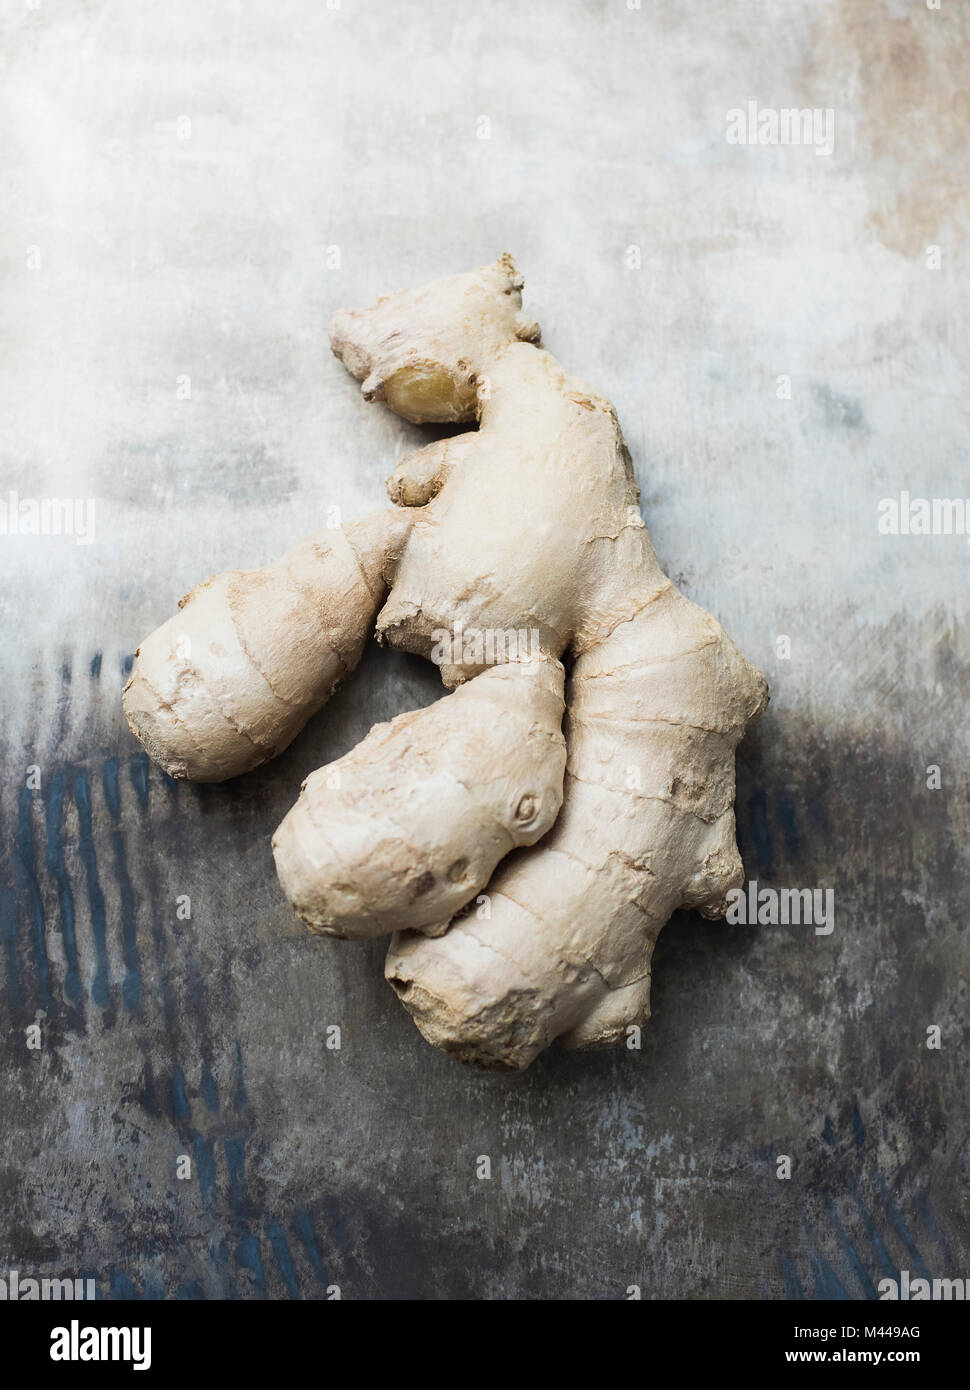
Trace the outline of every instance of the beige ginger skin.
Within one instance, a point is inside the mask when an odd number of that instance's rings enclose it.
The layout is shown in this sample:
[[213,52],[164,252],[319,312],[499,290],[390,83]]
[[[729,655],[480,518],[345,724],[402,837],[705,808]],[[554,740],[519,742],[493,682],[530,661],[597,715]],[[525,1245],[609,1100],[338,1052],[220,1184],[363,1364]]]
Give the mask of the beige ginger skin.
[[649,1016],[650,961],[658,933],[679,906],[721,917],[729,890],[743,883],[734,822],[735,746],[768,701],[766,682],[713,619],[680,594],[661,570],[642,519],[630,458],[612,407],[538,347],[539,327],[521,313],[521,279],[508,255],[494,264],[334,316],[330,342],[365,394],[411,421],[479,425],[404,457],[387,483],[393,507],[303,541],[274,567],[219,576],[191,591],[174,617],[142,644],[124,699],[129,723],[153,758],[174,776],[216,781],[247,771],[285,748],[359,659],[367,636],[438,662],[449,696],[373,729],[356,749],[310,776],[273,839],[279,881],[313,932],[346,938],[392,934],[385,975],[427,1039],[456,1057],[483,1066],[523,1068],[553,1041],[584,1049],[619,1043]]

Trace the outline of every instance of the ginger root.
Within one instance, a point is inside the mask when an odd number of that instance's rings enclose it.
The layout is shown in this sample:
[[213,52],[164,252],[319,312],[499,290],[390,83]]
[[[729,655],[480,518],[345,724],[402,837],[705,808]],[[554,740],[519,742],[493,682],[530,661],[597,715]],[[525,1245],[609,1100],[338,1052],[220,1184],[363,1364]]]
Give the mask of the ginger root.
[[346,756],[312,774],[272,839],[281,883],[296,911],[315,933],[353,937],[381,936],[403,928],[444,931],[455,913],[487,883],[498,861],[514,847],[533,844],[553,826],[561,805],[566,752],[563,734],[563,667],[557,662],[498,664],[426,710],[401,715],[386,725],[378,725]]
[[142,642],[122,699],[129,725],[154,760],[173,777],[205,782],[220,781],[254,769],[282,751],[330,696],[341,679],[357,665],[388,587],[384,569],[399,549],[409,528],[407,517],[387,509],[370,515],[346,529],[328,529],[299,543],[275,565],[260,570],[223,573],[203,582],[178,602],[180,611]]
[[650,958],[660,929],[678,906],[722,916],[727,893],[743,881],[734,824],[735,748],[768,701],[767,684],[712,618],[682,596],[661,570],[640,514],[632,466],[613,408],[538,347],[539,329],[521,310],[522,281],[508,255],[495,264],[334,316],[331,344],[371,400],[380,400],[408,420],[477,423],[478,428],[420,449],[400,460],[387,484],[393,506],[346,529],[314,536],[267,570],[220,576],[192,592],[181,611],[143,644],[124,698],[129,721],[153,757],[173,775],[213,781],[245,771],[284,748],[357,661],[372,624],[380,641],[437,662],[450,696],[376,728],[348,755],[312,774],[273,839],[279,879],[298,913],[316,933],[354,937],[392,934],[385,975],[427,1039],[462,1060],[486,1066],[523,1067],[554,1040],[585,1049],[618,1043],[649,1015]]

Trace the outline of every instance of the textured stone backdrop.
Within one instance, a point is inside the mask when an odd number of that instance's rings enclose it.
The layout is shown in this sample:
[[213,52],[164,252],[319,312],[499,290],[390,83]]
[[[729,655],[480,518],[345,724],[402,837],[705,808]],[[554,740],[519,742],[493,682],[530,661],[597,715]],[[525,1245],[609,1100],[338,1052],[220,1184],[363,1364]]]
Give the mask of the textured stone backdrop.
[[[94,499],[95,538],[0,535],[3,777],[0,787],[0,1271],[88,1274],[114,1296],[321,1298],[336,1283],[346,1298],[622,1298],[635,1283],[646,1297],[871,1298],[883,1276],[970,1276],[967,885],[970,548],[964,536],[880,536],[880,498],[967,496],[968,8],[913,0],[535,1],[279,0],[4,2],[0,8],[1,497]],[[426,1046],[381,978],[382,945],[313,941],[291,915],[275,882],[268,840],[308,771],[347,750],[374,722],[437,697],[432,668],[374,648],[324,713],[276,764],[225,787],[176,786],[149,764],[125,727],[118,700],[132,650],[211,571],[268,562],[338,506],[347,518],[379,503],[394,459],[427,435],[370,406],[328,352],[324,326],[333,308],[513,251],[549,348],[618,405],[661,562],[770,676],[774,703],[739,753],[739,836],[748,874],[764,886],[834,888],[836,929],[725,926],[683,914],[664,931],[655,960],[654,1014],[639,1052],[547,1055],[513,1078],[467,1070]],[[834,110],[835,150],[728,144],[725,113],[748,104]]]

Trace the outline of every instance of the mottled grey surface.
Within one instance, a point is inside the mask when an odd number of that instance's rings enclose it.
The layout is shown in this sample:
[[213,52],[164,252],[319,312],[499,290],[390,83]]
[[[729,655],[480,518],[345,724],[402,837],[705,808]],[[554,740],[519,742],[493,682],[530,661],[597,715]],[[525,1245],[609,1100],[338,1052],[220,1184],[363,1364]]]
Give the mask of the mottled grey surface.
[[[346,1298],[619,1298],[635,1283],[646,1297],[865,1298],[899,1269],[942,1277],[970,1276],[968,1070],[968,566],[965,536],[880,536],[876,509],[883,496],[964,497],[967,487],[968,8],[892,0],[513,3],[260,2],[10,1],[0,10],[0,186],[3,190],[0,497],[95,499],[96,538],[0,536],[3,683],[0,918],[0,1271],[90,1273],[104,1295],[318,1298],[336,1283]],[[272,870],[268,838],[309,770],[348,749],[376,720],[436,698],[432,668],[374,648],[322,716],[273,766],[225,787],[176,786],[149,764],[123,725],[118,698],[129,653],[213,569],[267,562],[339,506],[346,518],[377,504],[396,456],[424,435],[363,401],[328,351],[323,327],[333,307],[494,258],[514,252],[550,349],[615,401],[636,461],[648,523],[665,567],[769,675],[775,699],[739,756],[739,835],[748,873],[762,885],[835,888],[835,932],[672,921],[655,955],[654,1014],[639,1052],[545,1055],[523,1076],[467,1071],[425,1045],[381,977],[382,944],[313,941],[289,913]],[[835,151],[727,144],[725,112],[748,103],[834,109]],[[777,1155],[792,1156],[792,1179],[777,1180]]]

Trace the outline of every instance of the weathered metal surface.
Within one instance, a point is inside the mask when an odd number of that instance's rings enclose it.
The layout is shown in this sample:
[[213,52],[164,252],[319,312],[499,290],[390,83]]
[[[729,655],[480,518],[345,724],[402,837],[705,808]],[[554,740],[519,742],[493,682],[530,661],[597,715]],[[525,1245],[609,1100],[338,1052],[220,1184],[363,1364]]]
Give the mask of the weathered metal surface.
[[[335,1284],[346,1298],[621,1297],[871,1297],[884,1276],[970,1276],[968,1074],[967,541],[961,536],[880,536],[876,509],[883,496],[962,497],[967,489],[967,10],[892,3],[481,4],[310,4],[120,6],[8,7],[3,46],[3,497],[95,499],[95,540],[2,535],[3,681],[0,920],[0,1269],[94,1275],[101,1295],[322,1297]],[[739,755],[739,833],[748,874],[764,886],[835,889],[835,931],[675,920],[662,934],[643,1050],[588,1056],[551,1051],[520,1077],[476,1074],[426,1047],[382,979],[382,944],[313,941],[292,917],[275,882],[268,839],[310,769],[348,749],[376,720],[436,698],[432,669],[375,648],[322,716],[277,763],[232,785],[176,787],[148,763],[124,727],[118,700],[127,656],[191,585],[215,569],[267,562],[339,506],[348,517],[378,503],[395,456],[425,436],[364,402],[328,352],[323,326],[336,305],[491,259],[508,248],[526,273],[526,301],[557,357],[615,400],[637,464],[648,522],[664,566],[770,676],[774,704]],[[748,103],[835,110],[835,150],[729,145],[724,114]]]

